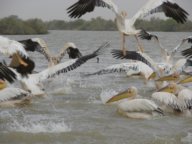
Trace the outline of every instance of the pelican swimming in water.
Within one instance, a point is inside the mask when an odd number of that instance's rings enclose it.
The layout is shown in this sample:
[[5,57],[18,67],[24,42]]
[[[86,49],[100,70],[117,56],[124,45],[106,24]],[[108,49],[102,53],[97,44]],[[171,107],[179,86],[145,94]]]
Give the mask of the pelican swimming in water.
[[39,38],[32,38],[30,39],[22,40],[18,41],[23,44],[26,50],[29,50],[34,52],[35,51],[39,52],[45,56],[45,57],[48,61],[49,62],[48,66],[52,66],[57,64],[61,62],[62,58],[64,57],[66,53],[70,56],[68,57],[73,59],[81,57],[82,55],[81,53],[74,43],[70,42],[68,42],[64,44],[64,48],[62,48],[59,54],[55,56],[52,54],[51,53],[46,43],[43,39]]
[[97,49],[97,50],[90,54],[83,56],[79,58],[73,59],[70,60],[56,65],[48,68],[38,73],[33,74],[29,74],[25,77],[19,76],[21,75],[12,69],[11,70],[15,73],[17,80],[19,80],[24,90],[31,92],[31,94],[36,95],[45,95],[45,94],[44,90],[40,87],[41,83],[46,80],[46,79],[56,77],[54,76],[59,75],[62,73],[66,73],[75,69],[83,64],[90,59],[94,58],[101,54],[105,49],[107,47],[109,47],[109,43],[107,42],[103,44]]
[[173,18],[175,20],[179,23],[183,23],[187,20],[187,16],[189,15],[186,11],[177,4],[172,2],[172,0],[148,0],[146,4],[131,18],[127,19],[127,13],[124,11],[120,12],[117,5],[111,0],[78,0],[78,2],[77,2],[72,5],[67,9],[70,17],[73,18],[79,18],[86,13],[94,11],[95,6],[96,7],[106,7],[110,9],[114,12],[115,16],[115,21],[119,32],[120,32],[122,39],[122,46],[123,54],[125,54],[125,36],[127,36],[134,35],[137,41],[138,45],[138,50],[143,52],[143,48],[140,43],[138,38],[138,34],[142,31],[139,28],[139,30],[134,27],[136,20],[140,19],[152,14],[157,13],[164,12],[165,16]]
[[192,106],[192,92],[191,90],[187,88],[182,86],[181,84],[171,83],[169,85],[159,90],[159,91],[152,94],[152,98],[157,101],[161,103],[163,109],[168,112],[171,112],[178,115],[187,116],[192,116],[191,110]]
[[110,103],[115,102],[117,103],[117,108],[119,113],[130,118],[147,119],[151,119],[157,116],[163,115],[163,112],[154,101],[148,99],[144,99],[142,98],[138,95],[138,91],[136,87],[131,87],[126,90],[110,98],[106,103]]

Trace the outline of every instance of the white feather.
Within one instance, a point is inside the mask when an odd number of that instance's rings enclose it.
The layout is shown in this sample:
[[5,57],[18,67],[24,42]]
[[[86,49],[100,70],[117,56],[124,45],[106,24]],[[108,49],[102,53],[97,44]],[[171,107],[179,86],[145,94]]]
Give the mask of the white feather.
[[169,0],[148,0],[148,2],[134,15],[131,20],[131,25],[135,25],[133,24],[135,23],[137,19],[143,18],[151,14],[150,11],[154,9],[163,4],[163,2],[171,1]]
[[151,112],[156,110],[157,108],[158,110],[158,107],[153,101],[145,99],[132,99],[134,100],[130,100],[124,101],[118,104],[118,108],[126,112]]
[[30,93],[19,88],[15,88],[9,87],[10,88],[6,88],[0,91],[0,102],[6,101],[16,97],[20,95],[24,95],[29,96],[30,94]]
[[110,9],[116,14],[118,14],[119,13],[118,8],[118,6],[111,0],[101,0],[104,2],[109,6],[110,6]]
[[4,54],[5,55],[11,56],[12,55],[18,52],[20,54],[23,56],[28,57],[28,55],[24,48],[22,44],[16,41],[8,39],[8,38],[1,36],[0,37],[0,52]]
[[163,104],[168,105],[177,105],[178,104],[177,101],[177,97],[173,94],[166,92],[156,92],[152,94],[152,98],[157,101]]

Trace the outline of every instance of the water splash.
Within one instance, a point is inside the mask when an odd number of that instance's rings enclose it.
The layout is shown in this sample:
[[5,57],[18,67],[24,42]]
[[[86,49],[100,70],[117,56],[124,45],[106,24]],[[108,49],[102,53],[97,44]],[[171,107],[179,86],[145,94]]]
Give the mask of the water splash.
[[15,122],[9,126],[9,131],[21,132],[30,133],[54,133],[67,132],[71,131],[70,127],[65,124],[65,122],[47,122],[39,121],[41,122],[36,122],[30,123],[32,122],[24,123]]
[[192,133],[187,133],[189,134],[185,137],[181,139],[181,142],[186,143],[187,144],[187,143],[191,144],[192,142]]

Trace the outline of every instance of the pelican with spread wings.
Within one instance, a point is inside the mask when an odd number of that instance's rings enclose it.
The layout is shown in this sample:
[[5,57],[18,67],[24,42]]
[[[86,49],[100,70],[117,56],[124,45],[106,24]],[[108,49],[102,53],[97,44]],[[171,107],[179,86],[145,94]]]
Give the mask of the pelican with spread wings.
[[67,11],[70,17],[73,18],[80,18],[80,17],[88,12],[90,12],[94,11],[95,7],[103,7],[108,8],[114,12],[115,16],[115,21],[119,32],[120,32],[122,39],[122,46],[123,54],[125,54],[125,36],[127,36],[134,35],[137,41],[138,45],[138,50],[143,52],[143,48],[140,43],[138,38],[138,34],[142,31],[140,29],[136,29],[134,25],[135,25],[136,20],[140,19],[152,14],[159,13],[163,12],[164,13],[166,17],[170,17],[177,21],[179,23],[184,23],[187,19],[188,13],[176,3],[173,3],[172,0],[148,0],[146,4],[131,18],[126,18],[128,14],[124,11],[121,12],[116,4],[111,0],[77,0],[79,1],[75,3],[69,7],[68,7]]
[[[38,73],[30,74],[24,77],[19,74],[18,72],[13,69],[9,67],[7,67],[12,73],[14,79],[16,79],[20,81],[22,86],[24,90],[29,91],[31,94],[36,95],[43,95],[45,94],[44,90],[40,87],[41,83],[47,79],[52,78],[63,73],[66,73],[73,70],[77,68],[89,60],[96,57],[102,53],[106,49],[104,48],[109,47],[109,42],[105,42],[95,51],[93,53],[85,55],[79,58],[69,60],[65,62],[55,65],[44,70]],[[7,75],[10,76],[8,73]],[[4,74],[6,75],[6,73]]]
[[36,51],[40,53],[45,56],[49,63],[48,65],[51,66],[55,65],[61,62],[66,53],[70,56],[68,57],[73,59],[81,57],[82,55],[81,53],[74,43],[70,42],[65,43],[63,48],[60,50],[59,54],[55,56],[56,55],[51,54],[51,53],[45,41],[41,38],[32,38],[30,39],[20,40],[19,42],[23,44],[26,50],[33,51],[33,52]]

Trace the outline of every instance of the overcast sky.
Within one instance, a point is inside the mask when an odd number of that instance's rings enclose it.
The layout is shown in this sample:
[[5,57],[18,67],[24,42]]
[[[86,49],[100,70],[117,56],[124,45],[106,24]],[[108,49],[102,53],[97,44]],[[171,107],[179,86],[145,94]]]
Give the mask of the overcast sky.
[[[72,4],[78,0],[0,0],[0,18],[1,18],[12,15],[16,15],[23,19],[35,18],[39,18],[45,20],[51,20],[55,19],[64,20],[70,20],[66,12],[67,7],[68,7]],[[126,10],[128,14],[128,16],[133,16],[139,9],[147,0],[113,0],[118,6],[120,10]],[[95,17],[100,16],[106,19],[114,19],[114,15],[113,14],[110,10],[101,8],[97,8],[94,12],[87,14],[82,17],[84,19],[89,19]],[[186,10],[190,15],[190,19],[192,20],[192,15],[191,17],[192,11],[192,0],[175,0],[178,4]]]

